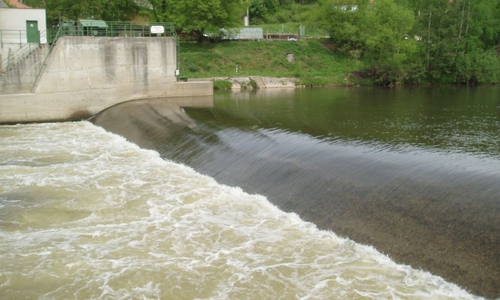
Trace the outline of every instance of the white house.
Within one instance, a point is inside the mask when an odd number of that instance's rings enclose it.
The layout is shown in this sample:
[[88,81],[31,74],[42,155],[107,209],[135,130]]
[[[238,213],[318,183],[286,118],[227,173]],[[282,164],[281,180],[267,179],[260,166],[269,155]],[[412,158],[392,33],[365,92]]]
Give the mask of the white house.
[[46,44],[47,42],[46,15],[45,9],[19,8],[6,8],[0,7],[0,61],[3,62],[10,56],[17,55],[21,52],[26,52],[35,45]]

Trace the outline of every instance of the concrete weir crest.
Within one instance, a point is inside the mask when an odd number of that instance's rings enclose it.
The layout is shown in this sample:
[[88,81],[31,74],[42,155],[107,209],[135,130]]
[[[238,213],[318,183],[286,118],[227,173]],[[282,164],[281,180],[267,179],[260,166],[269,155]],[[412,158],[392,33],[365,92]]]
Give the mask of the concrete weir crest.
[[[178,82],[176,74],[177,66],[177,54],[176,39],[172,37],[148,37],[142,38],[120,37],[96,37],[76,36],[59,38],[48,58],[33,93],[13,94],[0,94],[0,123],[61,121],[86,118],[118,103],[139,99],[156,98],[213,96],[213,81],[200,81]],[[23,78],[17,78],[12,82],[18,82]]]

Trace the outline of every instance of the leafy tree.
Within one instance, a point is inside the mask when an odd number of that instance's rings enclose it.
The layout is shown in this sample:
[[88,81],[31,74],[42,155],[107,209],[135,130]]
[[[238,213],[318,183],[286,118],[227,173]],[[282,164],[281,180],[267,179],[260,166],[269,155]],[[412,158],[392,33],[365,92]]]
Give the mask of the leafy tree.
[[151,19],[156,22],[166,22],[172,20],[173,11],[171,7],[170,8],[171,1],[163,0],[139,0],[139,5],[144,8],[145,13],[150,15]]
[[403,67],[416,50],[416,42],[404,38],[413,27],[413,13],[408,9],[399,5],[393,0],[378,0],[373,3],[366,1],[359,1],[355,4],[350,5],[334,4],[330,1],[325,0],[320,2],[318,17],[320,26],[328,31],[334,44],[349,56],[365,58],[373,74],[380,74],[384,69],[383,84],[398,80],[395,74],[402,72]]
[[139,6],[132,0],[115,0],[111,1],[101,0],[53,0],[47,1],[46,8],[49,21],[56,22],[55,19],[61,17],[65,19],[77,20],[84,18],[101,19],[109,21],[121,21],[130,20],[139,10]]
[[126,21],[132,19],[139,11],[139,7],[135,1],[131,0],[114,0],[112,1],[104,1],[105,5],[103,5],[103,9],[101,13],[101,19],[105,20],[118,21]]
[[253,24],[265,23],[265,22],[269,21],[269,17],[277,13],[281,9],[279,0],[251,0],[249,8],[250,18]]
[[317,25],[327,31],[335,45],[342,50],[346,52],[353,50],[357,50],[363,47],[363,39],[362,37],[364,29],[361,22],[363,19],[363,15],[366,8],[363,4],[358,5],[356,12],[351,11],[352,6],[337,4],[327,0],[320,0],[318,10],[317,16],[312,16],[317,20]]
[[498,76],[499,63],[497,58],[492,54],[499,38],[500,28],[498,17],[499,9],[499,4],[488,0],[454,0],[453,2],[436,0],[420,0],[412,2],[417,13],[417,23],[415,27],[415,32],[423,37],[425,44],[425,51],[424,58],[427,72],[432,80],[451,81],[462,83],[471,83],[490,82]]
[[413,13],[409,10],[396,4],[393,0],[378,0],[365,9],[361,20],[363,28],[363,37],[365,46],[365,50],[370,57],[373,64],[395,64],[404,63],[406,54],[413,51],[415,44],[408,42],[405,38],[413,27]]
[[201,39],[206,30],[211,29],[217,29],[235,26],[242,18],[244,14],[244,8],[241,4],[240,0],[152,0],[144,0],[150,8],[150,12],[151,16],[154,21],[172,21],[177,26]]

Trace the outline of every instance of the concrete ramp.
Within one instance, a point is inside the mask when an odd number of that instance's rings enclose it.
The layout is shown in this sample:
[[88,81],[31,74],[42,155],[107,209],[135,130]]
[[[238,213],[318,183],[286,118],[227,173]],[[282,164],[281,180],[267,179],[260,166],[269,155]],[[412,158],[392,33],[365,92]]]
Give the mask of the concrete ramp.
[[255,81],[257,86],[257,88],[261,89],[265,89],[266,87],[264,81],[263,81],[261,76],[254,76],[250,78]]

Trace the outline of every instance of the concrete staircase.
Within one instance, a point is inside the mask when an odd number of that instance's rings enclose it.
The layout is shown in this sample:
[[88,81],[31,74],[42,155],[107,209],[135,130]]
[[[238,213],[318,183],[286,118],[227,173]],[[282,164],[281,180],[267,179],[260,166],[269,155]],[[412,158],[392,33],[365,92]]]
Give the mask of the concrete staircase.
[[266,87],[266,86],[261,76],[253,76],[249,78],[253,80],[257,83],[256,84],[258,89],[265,89]]

